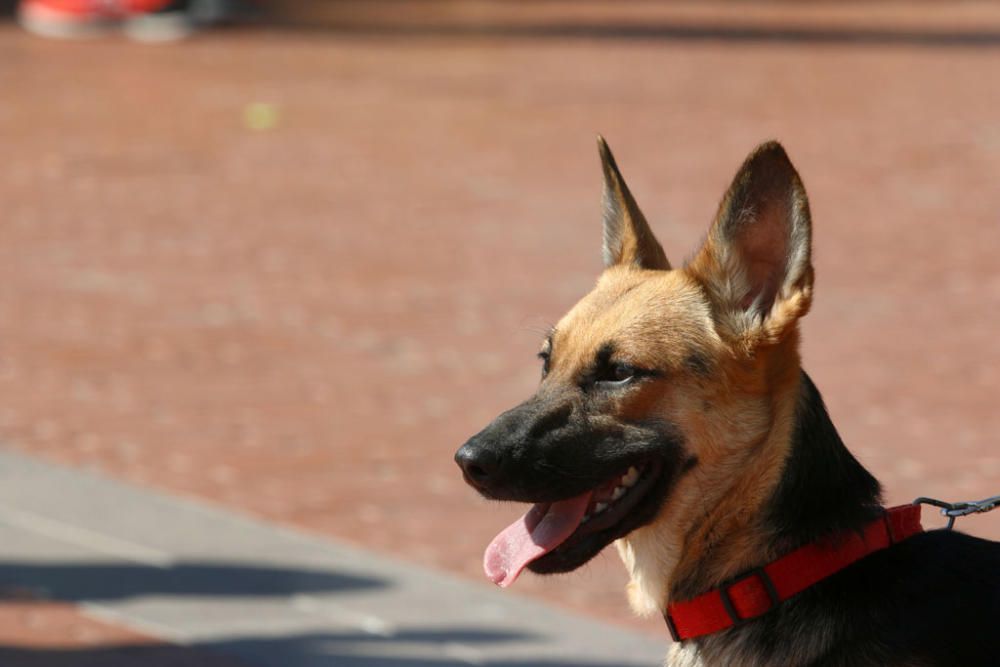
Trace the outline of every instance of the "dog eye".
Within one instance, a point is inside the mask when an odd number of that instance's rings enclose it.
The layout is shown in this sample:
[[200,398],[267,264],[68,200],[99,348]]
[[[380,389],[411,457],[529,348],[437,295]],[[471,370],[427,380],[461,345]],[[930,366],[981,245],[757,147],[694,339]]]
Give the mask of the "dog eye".
[[543,363],[542,372],[542,378],[545,378],[549,371],[550,361],[550,352],[546,351],[541,351],[543,352],[539,352],[537,356],[541,359]]
[[635,376],[635,369],[629,365],[623,364],[615,364],[612,371],[613,376],[615,381],[625,381],[631,379]]
[[624,385],[636,377],[637,373],[637,369],[630,365],[622,363],[614,363],[606,367],[602,373],[597,377],[596,382],[599,383],[615,385]]

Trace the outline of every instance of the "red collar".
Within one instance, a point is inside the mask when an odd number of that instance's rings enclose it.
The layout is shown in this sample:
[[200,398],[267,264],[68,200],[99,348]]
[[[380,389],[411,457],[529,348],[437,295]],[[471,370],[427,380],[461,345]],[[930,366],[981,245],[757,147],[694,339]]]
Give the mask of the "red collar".
[[920,505],[906,505],[888,509],[882,517],[869,524],[860,532],[850,532],[837,539],[826,539],[803,546],[764,566],[756,568],[720,587],[687,601],[675,602],[668,606],[665,619],[675,642],[718,632],[762,615],[786,600],[862,558],[923,531],[920,521]]

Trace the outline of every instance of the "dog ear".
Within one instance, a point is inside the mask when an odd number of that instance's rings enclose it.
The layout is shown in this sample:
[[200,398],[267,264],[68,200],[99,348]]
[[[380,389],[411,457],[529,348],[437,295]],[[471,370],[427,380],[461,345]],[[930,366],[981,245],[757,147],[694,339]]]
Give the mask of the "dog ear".
[[603,259],[606,268],[625,264],[646,269],[669,270],[670,265],[662,248],[656,239],[621,175],[611,151],[603,137],[598,136],[598,145],[604,177],[603,202]]
[[722,315],[720,322],[735,336],[777,340],[796,320],[807,312],[811,302],[813,279],[811,260],[811,223],[808,202],[802,182],[781,145],[776,142],[761,144],[746,160],[720,204],[716,219],[702,248],[687,268],[706,288]]

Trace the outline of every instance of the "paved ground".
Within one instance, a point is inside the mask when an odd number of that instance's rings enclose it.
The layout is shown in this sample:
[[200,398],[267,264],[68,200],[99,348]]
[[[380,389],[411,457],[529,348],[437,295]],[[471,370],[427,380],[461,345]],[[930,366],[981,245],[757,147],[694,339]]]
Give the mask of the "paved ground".
[[209,662],[219,655],[237,665],[267,667],[445,667],[461,665],[536,666],[542,667],[655,665],[663,656],[666,642],[607,627],[509,596],[483,583],[474,584],[298,532],[276,528],[217,509],[136,489],[95,475],[43,464],[6,452],[0,455],[0,583],[16,582],[29,596],[76,603],[86,616],[173,642],[177,648],[168,648],[141,637],[99,635],[81,643],[62,636],[56,646],[25,646],[25,637],[6,637],[0,649],[0,662],[6,667],[80,663],[118,659],[120,664],[148,664],[145,658]]
[[[921,494],[974,499],[999,490],[1000,276],[997,266],[1000,154],[1000,17],[995,5],[965,2],[948,18],[928,4],[886,3],[844,17],[822,2],[790,19],[762,9],[719,17],[726,4],[640,3],[590,3],[614,29],[559,29],[559,3],[541,3],[553,28],[510,28],[489,34],[489,14],[447,29],[364,26],[357,32],[229,32],[158,50],[118,41],[51,44],[0,26],[0,82],[0,133],[5,159],[0,174],[0,438],[24,452],[173,493],[202,498],[479,581],[481,548],[519,510],[478,501],[462,484],[450,459],[455,448],[496,413],[531,393],[539,333],[589,288],[599,266],[598,174],[593,135],[604,132],[671,257],[681,259],[695,246],[733,169],[757,141],[783,139],[810,189],[816,226],[817,298],[805,325],[805,360],[847,442],[884,482],[891,502]],[[526,593],[663,637],[660,623],[629,621],[620,567],[607,556],[581,572],[555,579],[524,578],[511,595]],[[1000,537],[1000,522],[993,516],[964,522],[976,534]],[[478,11],[517,3],[472,3]]]

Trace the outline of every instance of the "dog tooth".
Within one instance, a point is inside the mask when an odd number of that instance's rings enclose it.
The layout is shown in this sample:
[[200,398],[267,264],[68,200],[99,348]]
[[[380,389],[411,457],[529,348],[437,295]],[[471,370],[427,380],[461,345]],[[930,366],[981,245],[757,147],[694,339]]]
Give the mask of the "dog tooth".
[[614,489],[612,496],[612,500],[617,500],[622,497],[625,493],[625,488],[619,486]]
[[599,513],[602,512],[608,507],[608,503],[600,502],[595,505],[595,513]]
[[634,466],[629,468],[628,472],[623,476],[621,481],[623,486],[630,487],[634,485],[638,481],[639,475],[638,471]]

